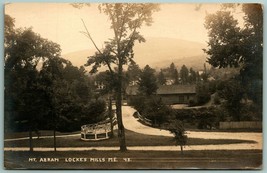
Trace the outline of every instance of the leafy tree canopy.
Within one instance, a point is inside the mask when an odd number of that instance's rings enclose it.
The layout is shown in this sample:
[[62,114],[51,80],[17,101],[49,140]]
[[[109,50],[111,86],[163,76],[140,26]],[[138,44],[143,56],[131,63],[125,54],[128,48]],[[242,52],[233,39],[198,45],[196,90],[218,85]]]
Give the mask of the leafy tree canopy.
[[[262,110],[262,89],[263,81],[262,83],[263,73],[263,6],[260,4],[246,3],[244,4],[225,4],[222,9],[214,14],[208,14],[206,18],[205,27],[207,28],[209,36],[208,49],[204,49],[204,52],[209,56],[208,61],[212,66],[221,68],[230,67],[239,67],[240,70],[235,82],[229,83],[236,88],[234,88],[229,85],[225,86],[225,95],[227,99],[228,107],[228,111],[232,112],[231,114],[237,116],[236,120],[240,120],[240,103],[243,98],[247,99],[248,98],[253,100],[260,110]],[[243,25],[236,19],[234,17],[235,9],[240,8],[243,13]]]
[[209,55],[208,62],[215,67],[224,68],[229,66],[232,67],[241,67],[240,74],[243,80],[254,79],[262,79],[263,45],[263,8],[261,4],[242,4],[241,7],[244,14],[244,25],[240,25],[237,19],[234,18],[233,12],[231,9],[235,8],[240,7],[240,5],[232,4],[224,5],[222,9],[214,14],[208,14],[206,17],[205,26],[208,31],[209,37],[208,45],[208,49],[204,49],[204,52]]
[[157,80],[155,74],[155,70],[150,67],[148,66],[150,65],[146,65],[142,71],[140,75],[140,78],[138,82],[139,86],[138,90],[139,90],[140,93],[145,95],[150,96],[153,94],[155,94],[158,88],[157,84]]
[[[92,42],[97,50],[97,52],[92,56],[88,58],[86,65],[92,67],[91,73],[95,73],[101,65],[107,66],[111,74],[114,81],[115,81],[114,85],[116,94],[116,110],[118,125],[118,133],[120,145],[120,151],[127,151],[125,140],[124,127],[122,121],[122,114],[121,105],[123,85],[123,65],[130,63],[133,63],[133,59],[134,55],[133,48],[135,41],[144,42],[145,40],[138,30],[144,25],[150,26],[152,23],[152,14],[160,9],[159,8],[158,4],[146,3],[103,3],[98,6],[101,13],[103,13],[108,16],[110,23],[111,21],[110,27],[113,31],[114,37],[105,42],[104,50],[99,49],[92,38],[87,28],[84,23],[86,30],[85,34]],[[113,64],[117,71],[112,68],[111,64]]]
[[189,72],[188,68],[184,65],[181,67],[180,74],[182,84],[187,84],[189,79]]
[[165,85],[166,83],[166,79],[164,74],[162,70],[163,69],[161,69],[158,75],[158,83],[161,85]]
[[[133,3],[118,3],[114,4],[108,3],[104,3],[99,5],[99,10],[108,16],[111,22],[110,28],[114,31],[114,37],[108,41],[105,42],[105,46],[102,51],[96,47],[98,51],[94,56],[89,57],[86,65],[92,65],[91,73],[95,73],[101,65],[107,65],[112,74],[114,70],[112,69],[110,64],[123,65],[133,61],[133,55],[134,57],[133,48],[135,41],[144,42],[145,40],[143,36],[139,33],[138,29],[140,29],[143,24],[149,26],[153,23],[152,17],[152,13],[159,10],[159,6],[157,4],[143,3],[137,4]],[[92,39],[89,32],[85,32],[86,36]]]
[[30,121],[29,129],[35,127],[41,129],[45,129],[56,126],[52,120],[55,115],[60,118],[64,116],[65,119],[72,120],[77,119],[88,101],[90,101],[90,86],[86,77],[84,68],[79,68],[75,67],[68,61],[60,57],[61,50],[59,45],[55,43],[43,38],[38,34],[33,32],[31,28],[19,29],[15,28],[14,25],[15,19],[5,14],[5,69],[5,111],[6,117],[9,117],[10,123],[14,125],[14,121],[19,120],[26,120]]

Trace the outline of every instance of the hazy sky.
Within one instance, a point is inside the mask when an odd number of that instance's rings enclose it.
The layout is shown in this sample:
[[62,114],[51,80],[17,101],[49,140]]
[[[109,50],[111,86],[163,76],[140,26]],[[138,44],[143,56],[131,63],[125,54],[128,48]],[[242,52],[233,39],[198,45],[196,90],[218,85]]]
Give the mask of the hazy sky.
[[[97,4],[93,4],[89,7],[85,7],[81,9],[77,9],[66,3],[12,3],[5,6],[5,13],[16,19],[15,25],[18,27],[33,27],[33,31],[40,34],[43,37],[60,44],[62,49],[62,54],[87,49],[92,49],[93,45],[90,42],[80,31],[84,31],[84,28],[81,19],[83,19],[88,27],[89,31],[99,47],[102,47],[103,42],[109,38],[111,38],[113,34],[109,28],[110,22],[104,14],[98,13]],[[220,9],[219,4],[203,4],[199,10],[196,10],[197,4],[188,4],[174,3],[172,4],[161,4],[161,10],[153,14],[154,23],[149,27],[145,26],[141,29],[141,33],[146,37],[159,37],[176,38],[203,43],[207,40],[207,31],[203,26],[206,13],[212,13]]]

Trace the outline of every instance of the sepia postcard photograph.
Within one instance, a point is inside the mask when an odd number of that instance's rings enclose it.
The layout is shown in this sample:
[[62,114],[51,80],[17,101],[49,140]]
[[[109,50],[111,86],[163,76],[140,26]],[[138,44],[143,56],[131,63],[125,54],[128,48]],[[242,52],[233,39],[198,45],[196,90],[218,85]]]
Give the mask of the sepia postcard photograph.
[[9,170],[27,169],[42,170],[70,169],[75,170],[193,170],[261,170],[263,166],[263,133],[262,129],[263,111],[263,4],[257,3],[45,3],[16,3],[4,4],[4,153],[4,169]]

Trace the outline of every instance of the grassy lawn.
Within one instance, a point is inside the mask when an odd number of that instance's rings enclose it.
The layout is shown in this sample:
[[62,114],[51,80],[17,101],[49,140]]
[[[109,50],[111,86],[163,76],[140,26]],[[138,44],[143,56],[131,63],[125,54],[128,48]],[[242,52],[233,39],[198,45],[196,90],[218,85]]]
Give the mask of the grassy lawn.
[[214,129],[212,130],[206,129],[190,128],[185,128],[190,131],[203,132],[223,132],[238,133],[243,133],[241,132],[249,133],[253,133],[258,132],[256,133],[261,133],[264,131],[261,129]]
[[[141,134],[126,130],[126,142],[127,146],[166,146],[175,145],[175,142],[172,137],[159,136],[151,135],[147,135]],[[117,131],[115,129],[115,133],[114,138],[100,141],[81,141],[80,136],[64,137],[57,138],[57,147],[82,147],[113,146],[119,146],[117,135]],[[237,140],[227,139],[204,139],[192,138],[188,138],[188,145],[201,145],[218,144],[222,144],[247,143],[254,143],[254,141]],[[34,147],[53,147],[53,138],[44,139],[34,139],[33,142]],[[18,141],[5,141],[4,143],[5,147],[29,147],[29,140],[20,140]],[[16,136],[17,137],[23,137],[27,136],[27,133],[17,133],[9,136],[7,135],[4,137],[9,138]],[[40,134],[44,135],[52,135],[52,132],[45,131]]]
[[[197,169],[256,169],[254,168],[260,169],[262,164],[262,150],[253,150],[231,151],[225,150],[227,151],[185,151],[182,156],[180,152],[166,151],[129,151],[125,152],[115,151],[91,151],[81,152],[82,151],[71,152],[5,152],[4,164],[7,169],[13,168],[22,169],[99,169]],[[59,162],[40,162],[40,158],[57,158]],[[70,162],[68,158],[82,158],[82,161]],[[29,158],[36,158],[36,162],[29,161]],[[112,160],[108,161],[110,157]]]
[[[227,150],[223,151],[210,151],[206,150],[202,151],[185,151],[182,156],[181,152],[167,151],[134,151],[128,150],[127,152],[113,151],[101,151],[92,150],[88,151],[40,152],[24,152],[4,151],[4,164],[7,169],[196,169],[250,169],[261,168],[262,162],[262,150],[249,150],[231,151]],[[126,142],[127,146],[166,146],[175,145],[172,137],[145,135],[126,130]],[[117,131],[115,129],[115,136],[111,139],[99,141],[82,141],[79,136],[72,136],[61,138],[57,138],[57,147],[82,147],[115,146],[119,146],[117,135]],[[253,141],[217,139],[206,139],[188,138],[188,145],[228,144],[239,143],[253,143]],[[34,147],[53,147],[53,138],[47,139],[34,139],[33,142]],[[19,140],[17,141],[4,142],[5,147],[29,147],[29,140]],[[27,132],[21,133],[4,134],[6,139],[24,137],[28,136]],[[41,162],[41,158],[46,159],[53,158],[59,160],[56,162]],[[42,131],[41,135],[53,135],[52,131]],[[82,161],[71,162],[68,160],[74,158],[82,159]],[[37,162],[29,161],[29,158],[35,158]],[[57,133],[57,135],[64,135],[61,133]],[[78,134],[78,132],[72,134]]]

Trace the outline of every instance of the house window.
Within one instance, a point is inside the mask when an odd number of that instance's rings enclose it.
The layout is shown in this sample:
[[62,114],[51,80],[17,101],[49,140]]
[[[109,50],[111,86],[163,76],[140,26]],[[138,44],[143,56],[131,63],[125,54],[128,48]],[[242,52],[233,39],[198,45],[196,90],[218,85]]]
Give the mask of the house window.
[[184,103],[184,96],[179,96],[179,101],[180,103]]

